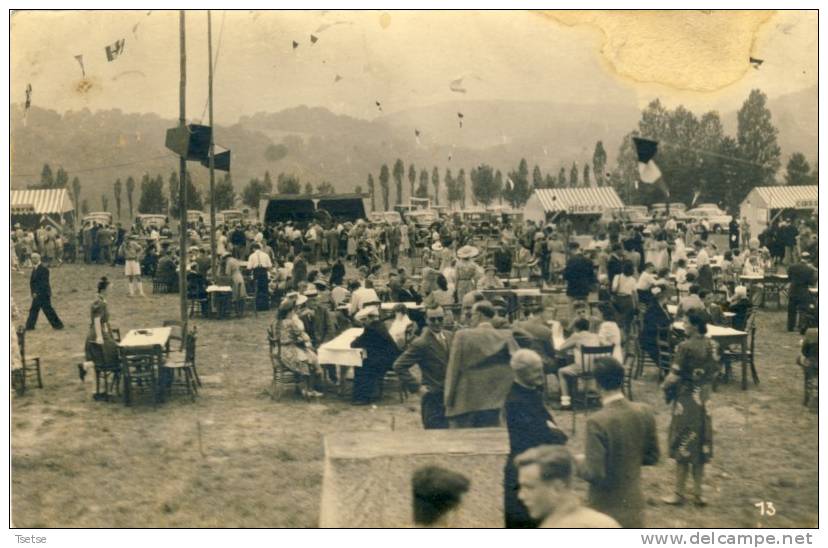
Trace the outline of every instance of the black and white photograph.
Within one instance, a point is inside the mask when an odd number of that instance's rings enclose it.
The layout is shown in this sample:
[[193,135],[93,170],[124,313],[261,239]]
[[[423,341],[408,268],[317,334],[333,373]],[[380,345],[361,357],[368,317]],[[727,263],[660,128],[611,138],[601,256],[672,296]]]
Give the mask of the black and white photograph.
[[[12,542],[63,544],[56,530],[86,528],[85,541],[122,538],[119,529],[642,529],[618,545],[705,544],[690,537],[716,529],[708,544],[736,544],[735,530],[751,529],[738,544],[811,544],[819,532],[818,255],[819,10],[498,10],[425,4],[418,9],[356,9],[338,2],[337,9],[125,8],[9,10],[9,528]],[[538,537],[538,542],[567,544],[593,538],[578,530],[567,537]],[[273,531],[267,545],[296,543]]]

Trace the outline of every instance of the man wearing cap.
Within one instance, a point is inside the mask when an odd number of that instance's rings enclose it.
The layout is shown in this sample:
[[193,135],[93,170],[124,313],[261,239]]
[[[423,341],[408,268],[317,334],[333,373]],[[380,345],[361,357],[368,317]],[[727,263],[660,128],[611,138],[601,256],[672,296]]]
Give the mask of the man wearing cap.
[[370,304],[361,310],[355,315],[355,319],[364,325],[364,332],[351,342],[351,348],[361,348],[365,350],[363,365],[355,369],[352,397],[352,405],[368,405],[377,399],[379,389],[385,375],[399,355],[398,347],[389,333],[384,323],[380,319],[378,302]]
[[[398,375],[402,384],[411,392],[419,392],[421,396],[421,418],[424,429],[443,429],[448,428],[444,402],[444,387],[452,339],[452,334],[443,329],[444,311],[440,306],[426,310],[427,328],[412,342],[394,363],[394,369]],[[422,376],[422,385],[410,374],[410,368],[417,363]]]
[[499,415],[512,381],[513,376],[509,363],[511,354],[519,348],[510,331],[495,329],[491,323],[496,313],[489,302],[478,302],[472,309],[472,328],[462,329],[455,333],[451,347],[446,376],[444,401],[450,428],[494,427],[499,425]]
[[30,289],[32,297],[32,301],[26,324],[26,330],[34,330],[41,308],[53,328],[60,331],[64,326],[51,304],[50,270],[41,262],[40,254],[34,253],[30,256],[33,267],[30,279]]
[[273,266],[269,255],[262,251],[260,243],[253,243],[251,247],[252,251],[247,261],[247,269],[252,271],[255,285],[256,303],[257,310],[269,310],[270,301],[268,287],[268,272]]
[[141,278],[141,270],[139,260],[143,250],[135,235],[130,235],[125,246],[125,274],[128,279],[128,291],[130,297],[134,296],[136,287],[140,296],[145,296],[142,285]]

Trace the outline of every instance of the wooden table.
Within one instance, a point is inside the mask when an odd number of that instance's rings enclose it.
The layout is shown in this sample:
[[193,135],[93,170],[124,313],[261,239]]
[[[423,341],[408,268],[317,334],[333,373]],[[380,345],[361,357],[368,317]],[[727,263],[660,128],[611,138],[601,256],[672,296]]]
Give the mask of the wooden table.
[[172,331],[171,327],[157,327],[155,328],[137,329],[131,330],[123,337],[119,344],[122,347],[128,348],[157,346],[166,347]]
[[207,287],[206,291],[208,296],[209,304],[209,311],[210,317],[221,319],[229,316],[228,306],[232,297],[232,287],[228,286],[222,286],[212,285]]
[[[726,347],[737,343],[741,347],[742,365],[742,390],[747,390],[747,371],[748,365],[747,354],[748,332],[737,330],[732,328],[708,324],[706,336],[716,341],[722,347]],[[759,383],[758,374],[751,359],[750,367],[753,380],[755,385]],[[672,324],[673,329],[684,332],[684,321],[677,321]]]

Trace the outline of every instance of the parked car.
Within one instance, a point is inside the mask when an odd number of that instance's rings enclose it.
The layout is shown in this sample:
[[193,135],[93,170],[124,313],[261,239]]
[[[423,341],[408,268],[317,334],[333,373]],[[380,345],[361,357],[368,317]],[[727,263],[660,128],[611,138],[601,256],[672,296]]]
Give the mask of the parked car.
[[731,215],[724,212],[715,206],[713,207],[699,207],[688,210],[683,216],[688,220],[696,220],[707,219],[709,225],[711,230],[717,233],[723,232],[728,226],[731,220]]
[[159,229],[165,225],[167,219],[165,215],[161,214],[139,214],[136,216],[136,220],[140,220],[142,226],[147,227],[154,227],[157,229]]
[[397,211],[385,211],[381,212],[373,212],[369,213],[368,218],[370,222],[379,223],[386,222],[390,224],[400,224],[402,220],[400,213]]
[[101,224],[112,225],[113,219],[112,213],[108,212],[91,212],[83,217],[82,221],[84,225],[88,222],[95,222]]

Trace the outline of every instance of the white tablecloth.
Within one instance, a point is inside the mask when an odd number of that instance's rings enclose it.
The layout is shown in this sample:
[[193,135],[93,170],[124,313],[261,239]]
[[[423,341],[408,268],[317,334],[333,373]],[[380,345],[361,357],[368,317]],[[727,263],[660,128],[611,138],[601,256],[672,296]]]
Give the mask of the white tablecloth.
[[171,327],[159,327],[150,329],[130,330],[123,338],[120,342],[120,346],[125,347],[142,347],[159,345],[164,347],[167,343],[171,333]]
[[351,343],[359,336],[363,333],[363,328],[350,328],[345,331],[332,340],[321,345],[318,349],[318,359],[320,364],[346,366],[357,367],[361,367],[363,361],[362,350],[357,348],[351,348]]
[[[727,327],[708,324],[706,337],[707,336],[711,338],[739,336],[747,336],[746,332]],[[673,328],[680,331],[684,331],[684,321],[677,321],[673,323]]]
[[232,291],[232,287],[228,286],[220,286],[212,285],[208,287],[207,286],[206,292],[210,293],[213,292],[226,292],[231,293]]

